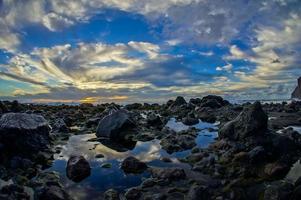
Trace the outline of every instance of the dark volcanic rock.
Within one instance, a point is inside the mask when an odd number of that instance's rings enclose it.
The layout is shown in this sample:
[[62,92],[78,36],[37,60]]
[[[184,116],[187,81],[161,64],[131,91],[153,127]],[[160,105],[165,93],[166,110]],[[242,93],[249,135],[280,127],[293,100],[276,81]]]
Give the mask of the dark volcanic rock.
[[67,176],[70,179],[75,182],[79,182],[81,181],[90,175],[91,171],[91,169],[88,161],[82,156],[71,156],[68,161],[66,170]]
[[203,97],[200,104],[200,107],[209,107],[215,109],[215,108],[219,108],[221,107],[229,104],[229,102],[225,100],[223,100],[223,98],[219,96],[212,95],[208,95],[208,96]]
[[193,113],[191,113],[186,116],[188,117],[183,118],[183,124],[187,125],[189,126],[194,125],[199,123],[199,121],[195,116]]
[[293,92],[291,96],[292,98],[296,98],[301,99],[301,77],[299,78],[298,79],[298,84],[294,91]]
[[117,191],[114,189],[111,189],[107,190],[104,194],[104,199],[107,200],[119,200],[120,198],[119,199],[119,195],[118,191]]
[[267,129],[267,125],[268,117],[263,110],[261,106],[260,102],[255,102],[255,103],[249,106],[245,107],[243,111],[233,120],[223,125],[219,131],[219,137],[224,138],[226,138],[234,140],[239,140],[244,139],[251,136],[255,136],[264,134]]
[[179,168],[152,168],[151,171],[153,177],[156,178],[165,180],[169,180],[170,181],[184,179],[186,178],[186,174],[184,170]]
[[47,186],[43,188],[40,192],[40,193],[38,197],[39,200],[72,200],[68,193],[59,186],[53,185],[49,186]]
[[181,96],[178,96],[174,102],[173,105],[175,106],[179,106],[183,105],[187,103],[185,99]]
[[147,165],[144,163],[140,161],[134,157],[130,156],[131,157],[128,157],[124,160],[123,161],[121,165],[121,168],[124,172],[129,173],[141,173],[147,169]]
[[172,153],[189,149],[193,148],[196,145],[195,140],[195,136],[193,135],[189,132],[184,131],[176,133],[176,132],[170,130],[166,130],[168,131],[168,134],[164,137],[162,139],[160,143],[160,144],[164,150],[165,150],[169,153]]
[[56,119],[53,124],[52,127],[52,131],[55,132],[59,132],[68,133],[69,131],[69,129],[63,119],[59,118],[60,119]]
[[148,125],[151,126],[157,127],[161,127],[163,124],[162,119],[161,121],[160,116],[156,115],[156,114],[152,112],[147,115],[147,119],[146,120]]
[[208,189],[205,187],[204,186],[192,185],[187,195],[187,199],[192,200],[206,199],[210,199],[210,196],[208,192]]
[[49,134],[50,128],[47,121],[42,116],[34,114],[16,113],[7,113],[2,116],[0,120],[0,142],[5,146],[4,148],[10,152],[16,152],[24,154],[27,154],[31,152],[35,152],[41,150],[46,149],[50,142],[50,138]]
[[124,110],[117,110],[106,116],[102,119],[100,121],[97,128],[97,132],[96,133],[97,137],[106,137],[110,138],[114,140],[120,140],[124,139],[124,137],[129,131],[133,131],[135,127],[135,123],[131,120],[128,111]]
[[25,192],[24,187],[23,187],[19,185],[13,184],[9,184],[11,185],[7,185],[1,188],[0,193],[0,199],[3,200],[30,200],[30,195]]

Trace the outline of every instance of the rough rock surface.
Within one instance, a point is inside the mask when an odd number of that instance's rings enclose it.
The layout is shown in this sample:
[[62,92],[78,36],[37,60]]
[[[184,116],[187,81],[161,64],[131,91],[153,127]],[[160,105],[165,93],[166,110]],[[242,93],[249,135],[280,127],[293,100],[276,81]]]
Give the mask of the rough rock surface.
[[122,162],[121,167],[122,170],[127,173],[140,173],[146,170],[147,169],[147,165],[144,163],[140,161],[134,157],[130,156],[131,157],[128,157]]
[[90,175],[91,171],[91,169],[88,161],[82,156],[71,156],[68,161],[66,170],[67,176],[70,179],[75,182],[79,182],[81,181]]
[[16,113],[7,113],[1,116],[0,123],[0,142],[5,146],[4,148],[10,152],[18,152],[23,154],[41,150],[46,148],[50,143],[50,138],[49,134],[50,128],[47,121],[45,120],[43,116],[34,114]]
[[245,108],[244,109],[235,119],[229,122],[228,122],[222,126],[219,132],[219,136],[222,138],[226,138],[234,140],[239,140],[244,139],[251,136],[256,136],[264,134],[267,129],[267,125],[268,117],[263,110],[261,106],[260,102],[255,102],[255,103]]
[[301,99],[301,77],[299,78],[298,79],[298,84],[294,91],[293,92],[291,96],[292,98],[296,98]]
[[99,122],[96,133],[97,137],[106,137],[110,138],[114,140],[118,140],[123,139],[126,132],[134,129],[135,128],[135,124],[134,123],[130,118],[129,113],[125,110],[116,110],[118,111],[113,111],[113,112],[106,116]]

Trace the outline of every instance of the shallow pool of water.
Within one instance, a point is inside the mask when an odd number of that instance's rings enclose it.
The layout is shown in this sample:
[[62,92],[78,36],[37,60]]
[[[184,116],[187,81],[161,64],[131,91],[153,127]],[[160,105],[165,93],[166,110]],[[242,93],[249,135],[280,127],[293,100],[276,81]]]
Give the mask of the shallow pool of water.
[[[137,141],[121,148],[109,143],[102,142],[90,142],[89,140],[96,138],[95,134],[86,134],[84,135],[77,135],[71,136],[65,145],[59,145],[61,152],[54,155],[54,161],[52,167],[46,170],[52,171],[56,171],[60,173],[62,183],[70,194],[76,199],[97,199],[106,190],[112,188],[122,191],[128,188],[139,185],[143,179],[151,175],[147,172],[138,175],[130,174],[125,174],[120,168],[120,164],[127,156],[133,156],[151,166],[162,167],[178,167],[187,168],[191,167],[187,164],[179,162],[178,158],[182,158],[186,156],[190,153],[190,150],[168,154],[165,150],[161,149],[160,141],[156,139],[151,141],[145,142]],[[79,183],[76,183],[70,180],[66,176],[66,163],[71,155],[83,155],[89,162],[91,166],[91,175]],[[197,146],[201,148],[206,148],[217,136],[217,124],[213,124],[201,122],[193,127],[200,129],[200,130],[196,140]],[[189,127],[180,122],[176,122],[173,117],[166,125],[176,131],[187,130]],[[111,168],[103,168],[101,165],[111,163]],[[163,162],[161,158],[170,158],[171,162]],[[99,154],[103,154],[104,158],[95,158]],[[211,131],[208,130],[210,127]]]

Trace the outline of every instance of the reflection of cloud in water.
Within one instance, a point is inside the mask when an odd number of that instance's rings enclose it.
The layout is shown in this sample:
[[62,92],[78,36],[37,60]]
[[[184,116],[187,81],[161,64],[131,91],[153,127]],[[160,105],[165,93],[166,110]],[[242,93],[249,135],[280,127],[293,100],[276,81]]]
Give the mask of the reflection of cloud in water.
[[[145,173],[136,175],[130,174],[125,174],[120,168],[120,162],[129,156],[133,156],[144,162],[148,163],[149,166],[164,167],[171,167],[180,166],[185,168],[190,166],[181,162],[176,158],[184,157],[189,154],[190,150],[169,154],[161,148],[160,141],[156,139],[151,141],[145,142],[138,141],[133,149],[120,152],[115,148],[114,144],[109,143],[102,141],[104,143],[98,142],[88,142],[88,140],[96,138],[95,134],[87,134],[83,135],[75,135],[71,136],[65,145],[57,145],[62,148],[60,153],[54,156],[55,159],[53,165],[49,170],[53,170],[60,173],[62,183],[67,189],[70,194],[78,199],[88,199],[93,200],[101,195],[102,192],[110,188],[114,188],[118,190],[122,190],[139,185],[142,181],[142,177],[149,177],[149,173],[145,172]],[[66,177],[66,163],[70,156],[75,154],[82,155],[89,161],[92,169],[91,176],[78,183],[74,183]],[[201,130],[196,140],[197,146],[204,148],[217,137],[217,132],[210,132],[206,129],[211,128],[216,129],[216,124],[213,124],[201,122],[193,127]],[[173,129],[180,130],[187,130],[189,127],[180,122],[176,122],[173,117],[167,124]],[[160,159],[163,157],[167,157],[171,159],[173,163],[165,163]],[[112,164],[112,168],[107,169],[100,166],[105,163],[109,163]],[[103,154],[104,158],[94,158],[98,154]]]
[[300,134],[301,134],[301,127],[299,126],[289,126],[292,128]]
[[179,122],[174,118],[172,118],[167,122],[166,127],[168,127],[173,130],[177,132],[182,131],[188,130],[189,128],[190,127],[194,127],[201,130],[211,128],[216,128],[216,127],[219,123],[219,122],[212,124],[213,123],[202,122],[200,119],[198,124],[191,126],[188,126],[182,123],[183,122]]
[[[141,160],[145,162],[149,162],[155,159],[160,159],[163,155],[168,157],[168,154],[161,149],[160,140],[155,140],[144,142],[138,141],[134,149],[130,151],[119,152],[108,147],[98,142],[88,142],[86,141],[95,137],[95,134],[87,134],[85,135],[77,135],[70,137],[70,138],[66,145],[61,146],[62,150],[59,155],[55,155],[55,159],[59,160],[63,160],[67,161],[71,155],[77,154],[82,155],[88,160],[95,160],[95,161],[99,160],[103,161],[110,160],[116,160],[121,161],[129,156],[134,156]],[[105,158],[94,158],[98,154],[103,154]]]

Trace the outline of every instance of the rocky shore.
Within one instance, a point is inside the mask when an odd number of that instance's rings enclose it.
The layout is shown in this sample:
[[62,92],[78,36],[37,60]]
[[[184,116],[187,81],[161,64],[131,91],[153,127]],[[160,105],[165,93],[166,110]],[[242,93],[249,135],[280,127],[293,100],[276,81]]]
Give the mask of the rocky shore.
[[[210,95],[202,98],[190,99],[188,103],[183,97],[178,97],[163,104],[142,104],[138,103],[122,106],[115,104],[104,104],[100,105],[82,104],[77,106],[63,105],[54,106],[46,105],[21,104],[16,101],[12,102],[2,101],[0,107],[0,199],[24,199],[45,200],[84,199],[68,191],[61,181],[60,175],[56,172],[47,169],[52,166],[55,154],[59,153],[62,149],[58,148],[58,144],[65,144],[73,135],[95,134],[95,138],[88,141],[102,143],[117,152],[125,152],[134,148],[137,142],[154,141],[159,141],[161,148],[169,154],[188,151],[187,155],[177,159],[177,163],[183,163],[176,167],[158,167],[130,155],[121,161],[120,168],[125,175],[146,173],[150,174],[134,187],[129,187],[123,190],[112,187],[95,198],[115,200],[122,199],[134,200],[143,199],[181,199],[186,200],[209,199],[220,200],[233,199],[296,200],[301,198],[301,178],[291,181],[285,178],[293,165],[301,158],[301,134],[291,127],[301,127],[301,102],[295,101],[290,102],[262,104],[258,102],[239,105],[231,103],[218,96]],[[69,157],[65,167],[67,178],[74,182],[79,183],[88,177],[93,176],[92,165],[83,152]],[[195,126],[199,121],[218,124],[218,137],[207,147],[203,148],[195,146],[199,131]],[[175,131],[165,125],[172,117],[190,128],[185,130]],[[160,161],[170,163],[175,161],[163,156]],[[103,158],[104,154],[97,154],[96,158]],[[102,168],[110,168],[110,164],[105,164]]]

